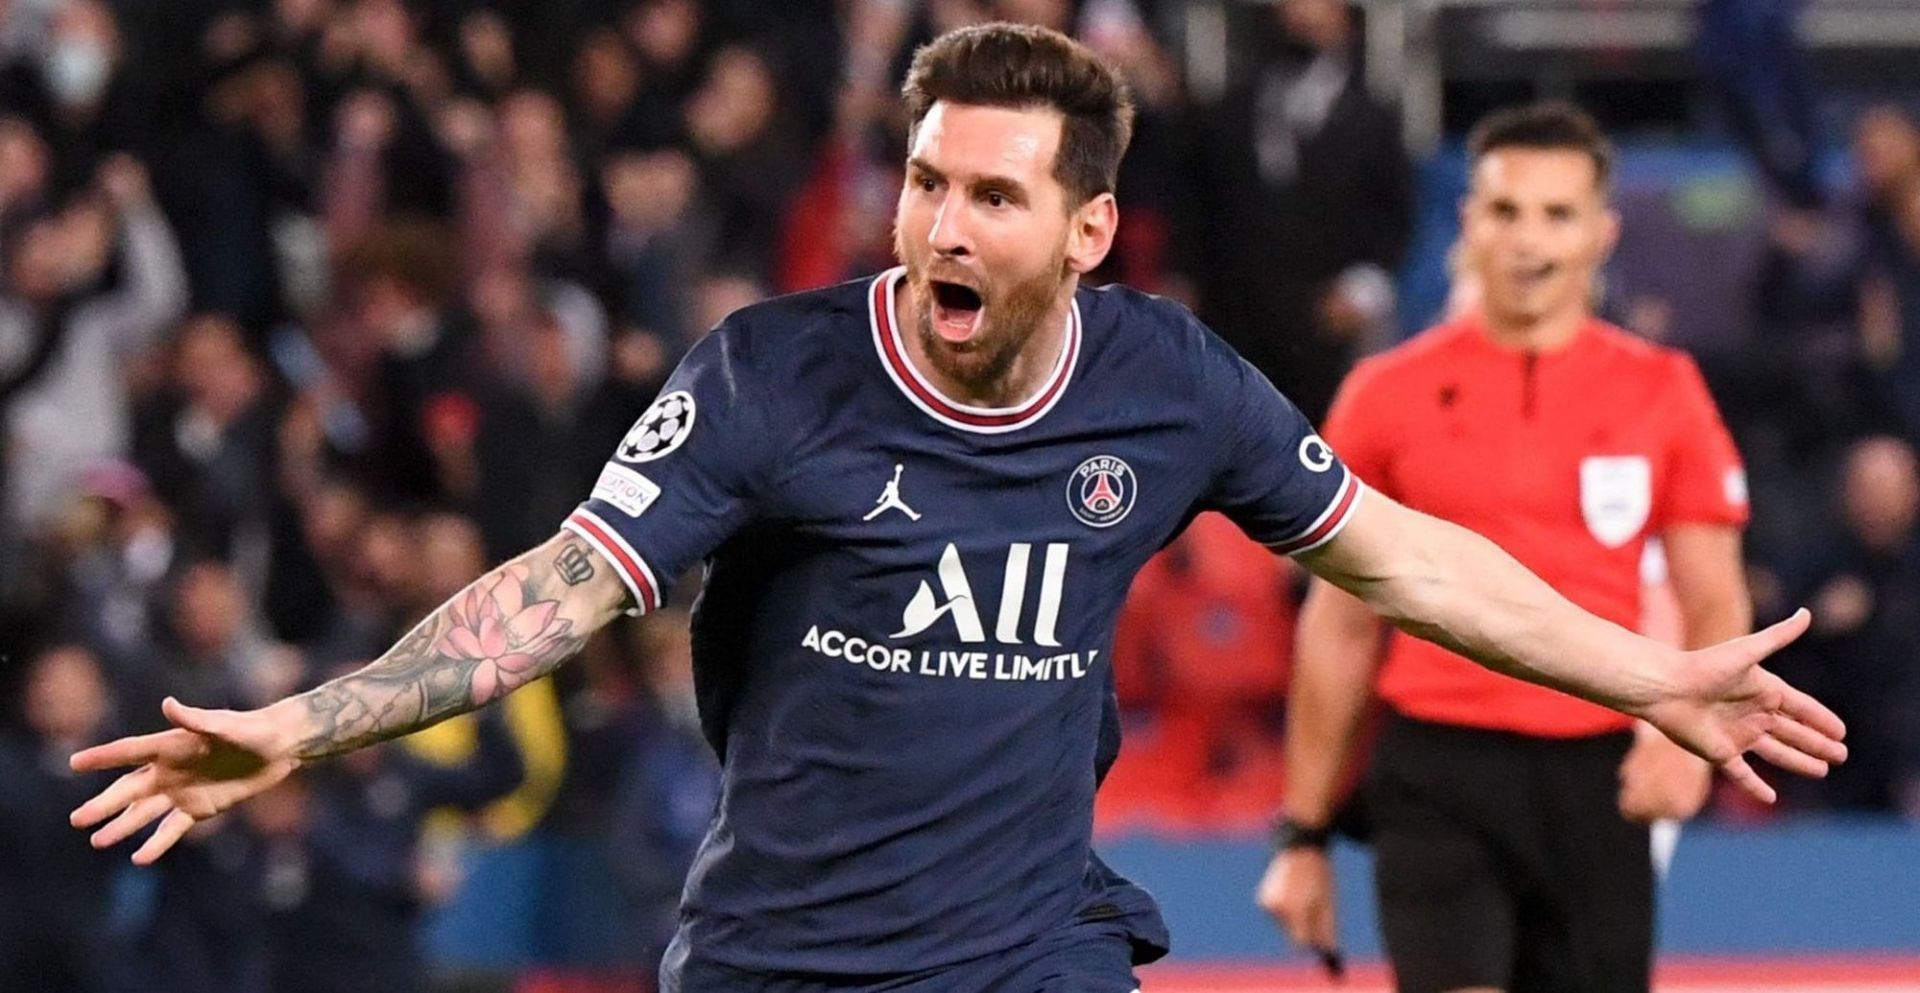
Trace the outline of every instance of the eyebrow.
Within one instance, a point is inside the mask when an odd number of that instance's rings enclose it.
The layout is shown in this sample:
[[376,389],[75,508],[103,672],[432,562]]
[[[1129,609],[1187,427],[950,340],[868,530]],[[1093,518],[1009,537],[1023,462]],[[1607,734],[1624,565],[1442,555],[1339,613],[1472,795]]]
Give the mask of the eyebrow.
[[[1520,202],[1517,198],[1508,195],[1486,196],[1485,200],[1491,207],[1504,207],[1516,209],[1520,208]],[[1578,203],[1574,200],[1550,200],[1541,205],[1543,209],[1550,211],[1563,210],[1570,211],[1578,209]]]
[[[975,178],[970,185],[975,188],[986,187],[1000,189],[1022,200],[1028,197],[1027,187],[1019,181],[1009,176],[990,174]],[[935,179],[942,180],[949,178],[941,171],[919,156],[912,156],[907,160],[910,167]]]

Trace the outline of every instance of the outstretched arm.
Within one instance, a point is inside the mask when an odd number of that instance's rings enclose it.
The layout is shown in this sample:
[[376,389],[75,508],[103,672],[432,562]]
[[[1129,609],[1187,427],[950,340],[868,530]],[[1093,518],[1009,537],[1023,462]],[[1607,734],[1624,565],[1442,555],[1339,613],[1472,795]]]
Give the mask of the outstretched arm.
[[190,827],[274,785],[303,764],[415,731],[491,702],[556,669],[623,608],[629,595],[611,568],[579,538],[564,531],[542,545],[485,574],[426,617],[393,648],[363,668],[306,692],[253,711],[199,710],[169,699],[162,708],[173,729],[94,746],[71,757],[76,771],[139,766],[72,813],[72,824],[85,829],[117,815],[92,836],[96,848],[113,845],[159,819],[161,825],[133,857],[148,864],[169,849]]
[[293,705],[302,734],[292,749],[302,762],[325,757],[412,732],[485,705],[550,672],[579,651],[588,637],[617,615],[628,594],[612,570],[579,537],[563,532],[539,547],[487,573],[428,616],[387,653],[369,665],[275,706]]
[[1775,795],[1742,758],[1748,750],[1789,771],[1817,776],[1845,757],[1844,725],[1828,708],[1759,667],[1757,663],[1804,632],[1809,618],[1804,611],[1763,631],[1695,651],[1667,647],[1579,609],[1489,541],[1465,529],[1403,507],[1378,492],[1368,490],[1347,526],[1331,541],[1301,558],[1311,570],[1358,597],[1398,626],[1500,672],[1559,689],[1643,719],[1691,751],[1707,759],[1754,796],[1770,803]]

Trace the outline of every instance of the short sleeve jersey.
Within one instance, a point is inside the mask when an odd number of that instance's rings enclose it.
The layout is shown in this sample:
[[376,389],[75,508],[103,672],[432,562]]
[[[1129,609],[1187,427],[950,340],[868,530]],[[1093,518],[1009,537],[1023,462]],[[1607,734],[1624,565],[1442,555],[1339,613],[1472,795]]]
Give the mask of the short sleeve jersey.
[[[1525,352],[1498,345],[1474,316],[1429,330],[1397,348],[1361,362],[1343,385],[1325,426],[1326,436],[1364,483],[1397,501],[1486,535],[1582,608],[1631,628],[1638,624],[1641,602],[1640,563],[1648,538],[1681,523],[1742,527],[1747,519],[1746,485],[1741,460],[1693,361],[1682,352],[1652,344],[1594,319],[1557,351]],[[1629,721],[1611,710],[1489,671],[1426,641],[1395,634],[1377,684],[1383,700],[1408,717],[1551,737],[1585,736],[1625,728]]]
[[685,888],[682,923],[665,971],[688,982],[709,969],[872,977],[916,972],[1011,948],[1079,918],[1112,919],[1129,930],[1144,961],[1166,942],[1151,898],[1099,864],[1090,845],[1093,794],[1119,746],[1109,658],[1115,621],[1135,573],[1200,510],[1219,509],[1279,553],[1300,552],[1333,538],[1358,503],[1360,487],[1289,402],[1180,306],[1122,288],[1078,290],[1052,372],[1028,401],[1010,408],[969,407],[946,398],[909,363],[893,307],[901,270],[871,279],[773,300],[738,311],[693,349],[614,454],[589,499],[565,523],[618,568],[640,610],[658,606],[675,576],[704,561],[707,576],[693,618],[696,683],[704,732],[723,763],[723,797]]

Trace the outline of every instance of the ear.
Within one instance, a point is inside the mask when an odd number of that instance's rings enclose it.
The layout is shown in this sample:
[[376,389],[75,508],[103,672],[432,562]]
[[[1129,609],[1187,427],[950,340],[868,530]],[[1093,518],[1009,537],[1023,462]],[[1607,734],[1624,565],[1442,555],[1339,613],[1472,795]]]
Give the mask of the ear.
[[1119,219],[1116,201],[1112,193],[1100,193],[1072,212],[1069,218],[1069,229],[1066,247],[1066,265],[1077,274],[1085,274],[1098,266],[1110,252],[1117,230]]
[[1603,260],[1610,257],[1617,244],[1621,231],[1621,222],[1619,213],[1615,209],[1607,208],[1602,215],[1601,250],[1600,256]]

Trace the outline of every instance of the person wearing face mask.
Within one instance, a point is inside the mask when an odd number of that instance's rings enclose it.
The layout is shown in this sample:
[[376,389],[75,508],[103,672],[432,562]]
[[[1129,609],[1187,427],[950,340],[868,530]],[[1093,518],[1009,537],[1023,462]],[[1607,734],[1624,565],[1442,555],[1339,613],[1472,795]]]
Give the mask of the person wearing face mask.
[[49,14],[43,39],[30,57],[22,58],[0,76],[0,103],[32,120],[46,140],[51,153],[49,197],[57,202],[78,191],[108,158],[118,152],[150,153],[155,150],[151,141],[153,117],[149,101],[140,99],[129,84],[121,31],[111,8],[99,0],[73,0]]
[[86,37],[76,37],[56,42],[45,58],[43,71],[50,94],[62,109],[81,109],[98,102],[105,93],[113,68],[109,50],[99,39]]
[[[1662,539],[1690,646],[1746,634],[1752,619],[1739,548],[1748,513],[1742,462],[1692,359],[1596,319],[1592,307],[1596,273],[1617,239],[1618,219],[1608,205],[1611,149],[1591,117],[1570,105],[1544,104],[1505,110],[1484,120],[1470,136],[1470,188],[1461,205],[1461,279],[1476,288],[1458,317],[1356,367],[1333,404],[1325,435],[1367,484],[1421,510],[1487,534],[1575,603],[1630,629],[1641,619],[1641,557],[1649,539]],[[1379,624],[1359,600],[1317,581],[1301,613],[1289,704],[1286,795],[1274,858],[1257,898],[1299,943],[1329,954],[1336,948],[1332,870],[1326,849],[1346,757],[1372,690],[1388,709],[1368,783],[1382,927],[1401,991],[1646,991],[1651,967],[1654,875],[1647,824],[1694,816],[1708,796],[1709,767],[1627,717],[1487,671],[1438,646],[1397,636],[1383,645]]]

